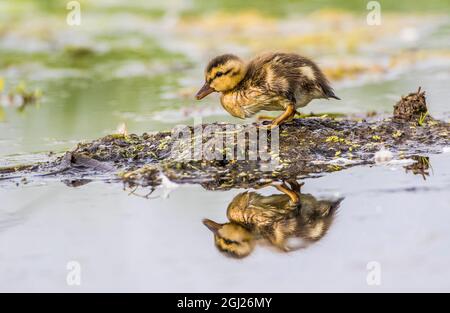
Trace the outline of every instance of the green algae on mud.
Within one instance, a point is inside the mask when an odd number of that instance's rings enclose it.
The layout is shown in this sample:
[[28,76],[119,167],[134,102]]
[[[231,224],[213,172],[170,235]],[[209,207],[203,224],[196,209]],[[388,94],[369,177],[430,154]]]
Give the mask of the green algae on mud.
[[[345,169],[351,166],[373,164],[375,153],[384,148],[394,153],[397,158],[408,158],[418,154],[442,153],[442,147],[449,145],[450,123],[436,120],[427,114],[425,93],[419,89],[400,100],[395,106],[394,115],[383,120],[318,117],[294,119],[280,127],[276,152],[271,150],[273,138],[255,124],[237,125],[217,123],[202,125],[200,129],[186,126],[189,136],[180,138],[177,132],[160,132],[152,134],[134,135],[111,135],[86,143],[81,143],[73,150],[53,161],[33,165],[15,170],[0,170],[0,180],[6,181],[10,178],[24,178],[32,180],[50,176],[77,186],[76,181],[82,179],[86,182],[97,179],[123,182],[129,186],[159,186],[162,182],[162,174],[173,182],[202,184],[207,189],[251,188],[275,181],[296,179]],[[260,141],[262,134],[266,137],[267,151],[270,157],[266,159],[253,155],[250,147],[255,147]],[[216,158],[206,158],[207,151],[203,151],[198,158],[189,158],[199,141],[202,147],[213,147],[216,151],[211,151]],[[225,148],[215,145],[231,127],[234,129],[233,138],[238,139],[227,143]],[[245,159],[235,159],[239,150],[244,153]],[[258,129],[256,138],[247,135]],[[231,149],[233,158],[227,158]],[[214,132],[204,130],[214,127]],[[243,140],[239,140],[239,134],[244,135]]]

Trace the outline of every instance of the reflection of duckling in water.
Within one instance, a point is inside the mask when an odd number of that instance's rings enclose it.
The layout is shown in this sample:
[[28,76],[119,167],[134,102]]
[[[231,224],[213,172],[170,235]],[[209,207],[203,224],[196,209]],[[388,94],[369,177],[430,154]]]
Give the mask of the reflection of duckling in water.
[[[217,248],[231,256],[239,258],[245,257],[251,253],[258,239],[264,239],[274,246],[286,252],[306,247],[308,244],[318,241],[325,235],[333,220],[336,211],[342,199],[333,201],[319,200],[309,194],[300,194],[300,185],[296,182],[289,182],[290,188],[285,183],[274,186],[284,194],[264,196],[255,192],[244,192],[237,195],[228,206],[227,215],[230,222],[222,224],[206,219],[202,222],[214,233],[215,244]],[[291,241],[296,240],[300,242],[293,246]]]

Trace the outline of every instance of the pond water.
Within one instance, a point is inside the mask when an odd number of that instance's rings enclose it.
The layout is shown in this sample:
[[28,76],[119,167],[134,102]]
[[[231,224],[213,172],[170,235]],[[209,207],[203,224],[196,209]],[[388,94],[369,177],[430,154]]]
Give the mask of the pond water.
[[[281,252],[266,244],[258,244],[248,258],[236,259],[225,256],[215,248],[212,234],[201,222],[206,218],[222,223],[227,221],[226,210],[233,198],[244,190],[217,192],[207,191],[198,186],[183,186],[171,192],[167,198],[147,199],[129,194],[116,184],[93,183],[77,188],[71,188],[56,182],[39,186],[11,187],[0,190],[2,209],[0,217],[1,279],[0,291],[176,291],[180,292],[211,291],[236,292],[273,291],[393,291],[398,290],[421,291],[442,291],[450,288],[448,265],[450,261],[449,240],[450,169],[448,165],[449,155],[431,156],[432,173],[425,181],[420,175],[406,174],[402,166],[364,168],[360,167],[305,181],[302,192],[320,198],[343,197],[340,207],[327,233],[322,239],[306,248],[288,253]],[[81,270],[81,286],[68,286],[66,282],[66,264],[72,261],[80,262]],[[381,286],[367,285],[368,262],[378,262],[381,267]],[[265,196],[280,193],[269,187],[258,191]]]
[[[227,206],[245,190],[209,191],[197,185],[183,185],[159,188],[148,199],[124,190],[122,185],[94,182],[75,188],[50,180],[29,184],[1,183],[0,191],[0,291],[176,291],[180,292],[213,291],[243,292],[266,291],[450,291],[450,228],[450,152],[442,154],[428,156],[426,174],[406,170],[402,162],[370,167],[358,167],[303,181],[302,194],[325,200],[342,198],[339,208],[324,225],[317,241],[295,251],[284,252],[261,238],[247,257],[236,259],[221,253],[215,246],[212,232],[201,222],[205,218],[221,223],[227,222]],[[364,38],[373,31],[365,26],[365,12],[334,11],[309,15],[301,21],[295,16],[287,18],[279,7],[274,17],[255,13],[229,14],[238,4],[231,0],[229,7],[202,6],[193,1],[185,8],[178,9],[178,1],[169,1],[169,7],[131,7],[118,9],[104,1],[89,5],[82,25],[78,30],[65,25],[65,10],[52,1],[27,22],[25,17],[32,4],[20,0],[20,6],[2,4],[0,16],[11,22],[0,26],[0,76],[5,82],[5,89],[11,90],[22,80],[29,88],[42,90],[43,100],[20,111],[13,105],[0,101],[0,166],[47,160],[49,152],[60,153],[74,147],[77,142],[97,138],[114,132],[119,124],[126,123],[129,132],[137,133],[166,130],[178,124],[189,123],[199,116],[206,122],[216,121],[241,122],[225,114],[214,96],[196,104],[192,96],[202,83],[203,67],[211,55],[230,50],[248,57],[265,49],[264,31],[272,36],[286,34],[289,40],[277,42],[278,48],[297,51],[291,45],[299,43],[332,73],[343,71],[331,81],[342,101],[317,101],[306,108],[306,112],[337,112],[362,115],[368,112],[389,113],[400,96],[421,87],[426,90],[430,114],[445,121],[450,119],[450,17],[436,14],[419,17],[413,13],[389,16],[368,43]],[[327,37],[334,25],[340,25],[344,42],[351,37],[352,46],[343,47]],[[81,284],[73,286],[67,283],[70,262],[77,262],[81,270]],[[381,285],[372,285],[367,282],[374,264],[380,269]],[[255,191],[265,197],[282,193],[271,186]],[[262,33],[239,33],[242,18],[250,30],[263,29]],[[358,74],[352,73],[353,58],[360,66]],[[323,17],[334,22],[315,23]],[[218,41],[221,36],[227,39],[226,44]],[[439,8],[441,1],[430,1]],[[400,26],[400,34],[391,33]],[[212,38],[206,43],[198,39]]]

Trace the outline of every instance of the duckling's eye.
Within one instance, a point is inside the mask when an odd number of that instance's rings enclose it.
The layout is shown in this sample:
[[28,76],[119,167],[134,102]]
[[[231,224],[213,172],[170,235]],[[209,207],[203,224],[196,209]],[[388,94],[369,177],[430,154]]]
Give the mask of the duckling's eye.
[[224,242],[227,244],[235,244],[240,245],[240,243],[236,241],[228,239],[223,238]]
[[220,77],[224,74],[221,72],[217,72],[216,75],[216,77]]

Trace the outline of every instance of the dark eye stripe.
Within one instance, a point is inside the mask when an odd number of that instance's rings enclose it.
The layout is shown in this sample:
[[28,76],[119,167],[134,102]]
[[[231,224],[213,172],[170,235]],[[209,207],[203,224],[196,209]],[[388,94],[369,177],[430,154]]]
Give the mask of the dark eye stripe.
[[226,244],[235,244],[240,245],[240,243],[236,241],[228,239],[222,238]]
[[224,74],[225,75],[226,75],[232,71],[232,69],[227,70]]
[[222,71],[217,72],[212,80],[218,77],[229,74],[232,70],[233,69],[230,69],[224,72],[220,72]]

